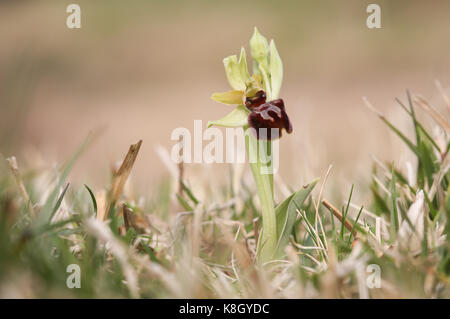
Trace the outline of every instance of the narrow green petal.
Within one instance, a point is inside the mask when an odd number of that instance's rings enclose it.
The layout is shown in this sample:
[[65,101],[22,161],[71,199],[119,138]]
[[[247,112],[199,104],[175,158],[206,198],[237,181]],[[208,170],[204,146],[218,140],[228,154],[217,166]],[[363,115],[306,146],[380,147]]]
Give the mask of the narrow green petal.
[[211,98],[216,101],[220,103],[234,105],[242,104],[243,100],[244,92],[239,90],[234,90],[230,91],[221,93],[214,93]]
[[247,120],[249,113],[248,109],[243,105],[239,105],[230,113],[221,119],[214,121],[209,121],[208,124],[208,128],[212,126],[233,127],[242,127],[248,124]]
[[283,67],[281,59],[273,40],[271,40],[270,45],[270,63],[271,85],[271,99],[275,99],[279,98],[279,95],[282,83],[283,77]]

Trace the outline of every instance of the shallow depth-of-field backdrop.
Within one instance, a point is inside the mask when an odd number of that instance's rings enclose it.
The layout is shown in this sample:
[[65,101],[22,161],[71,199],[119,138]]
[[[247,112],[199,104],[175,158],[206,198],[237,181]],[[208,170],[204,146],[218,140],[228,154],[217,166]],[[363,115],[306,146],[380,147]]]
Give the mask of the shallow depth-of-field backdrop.
[[450,5],[447,1],[435,1],[426,4],[419,1],[379,1],[382,9],[382,29],[370,30],[365,26],[367,1],[233,1],[79,1],[82,12],[82,27],[79,31],[66,28],[66,1],[2,1],[0,13],[0,144],[3,155],[21,155],[21,161],[38,154],[46,163],[64,160],[82,140],[89,130],[103,128],[103,134],[79,161],[71,178],[103,185],[108,171],[108,163],[118,160],[126,147],[139,139],[144,139],[144,146],[134,171],[135,183],[150,190],[156,181],[165,174],[164,167],[154,153],[155,143],[171,148],[170,134],[175,127],[193,128],[193,119],[202,119],[204,123],[227,113],[229,109],[210,100],[211,93],[228,89],[221,60],[226,56],[238,53],[240,46],[247,46],[255,25],[267,36],[275,39],[285,67],[285,76],[281,96],[285,99],[295,133],[282,141],[282,157],[287,163],[281,169],[282,176],[296,186],[322,173],[330,164],[334,164],[334,178],[344,176],[347,184],[367,181],[364,170],[370,162],[369,153],[388,159],[399,156],[397,141],[393,141],[382,126],[364,106],[360,97],[365,96],[378,108],[394,114],[402,112],[394,104],[394,97],[404,97],[406,88],[430,98],[436,95],[434,80],[439,79],[444,85],[449,83],[450,64],[448,60],[450,26],[447,15]]
[[[366,6],[374,1],[328,1],[321,0],[293,1],[200,1],[116,1],[39,1],[11,0],[0,2],[0,145],[1,161],[14,154],[26,178],[43,170],[54,170],[68,159],[92,130],[100,134],[79,158],[68,178],[74,191],[82,192],[83,183],[89,185],[94,193],[109,187],[111,167],[123,159],[129,146],[142,139],[143,143],[131,175],[129,188],[151,203],[155,213],[175,214],[183,209],[166,188],[171,172],[156,151],[159,145],[170,151],[175,142],[170,140],[171,131],[177,127],[193,128],[193,120],[202,120],[205,129],[207,121],[223,116],[231,109],[210,100],[211,93],[229,90],[221,59],[239,52],[240,46],[247,47],[255,26],[267,37],[275,40],[284,65],[284,80],[281,93],[294,128],[293,134],[283,137],[280,150],[282,164],[279,173],[283,184],[293,190],[325,174],[329,166],[334,165],[322,194],[341,208],[354,183],[353,201],[369,206],[373,198],[370,190],[372,169],[375,159],[387,163],[395,162],[398,170],[407,175],[407,162],[416,163],[411,150],[362,102],[364,96],[410,138],[415,139],[411,119],[393,99],[397,97],[406,102],[406,90],[421,95],[449,118],[444,101],[435,81],[439,80],[444,90],[450,95],[450,44],[449,1],[375,1],[381,6],[382,28],[371,30],[366,27]],[[229,164],[211,165],[184,165],[184,177],[201,201],[207,204],[217,203],[217,198],[210,197],[228,185]],[[66,7],[71,2],[81,5],[82,29],[68,29]],[[418,108],[418,115],[432,132],[434,124],[429,116]],[[41,292],[32,287],[25,291],[18,291],[17,296],[39,296]],[[168,206],[158,207],[160,196],[172,196]],[[18,196],[19,192],[12,183],[6,190]],[[110,296],[130,296],[119,291],[116,295],[111,287]],[[6,164],[2,163],[2,174],[10,174]],[[203,293],[191,292],[193,296],[216,296]],[[5,281],[3,277],[3,295],[8,296]],[[89,290],[85,296],[100,296]],[[37,194],[32,194],[38,203],[41,199]],[[284,197],[279,193],[275,195],[278,201]],[[422,290],[412,296],[424,296]]]

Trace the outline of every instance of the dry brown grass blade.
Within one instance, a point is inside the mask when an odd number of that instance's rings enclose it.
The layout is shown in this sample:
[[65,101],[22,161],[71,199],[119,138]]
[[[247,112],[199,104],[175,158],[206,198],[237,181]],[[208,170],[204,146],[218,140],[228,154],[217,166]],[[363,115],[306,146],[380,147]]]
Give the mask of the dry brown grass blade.
[[[343,214],[336,208],[330,203],[325,199],[323,199],[322,202],[323,205],[332,212],[334,216],[338,218],[341,223],[343,222]],[[354,237],[356,237],[357,232],[356,228],[354,229],[353,230],[353,226],[346,218],[343,225],[351,232]]]
[[232,249],[231,262],[231,266],[245,297],[256,296],[259,298],[267,298],[271,296],[270,289],[267,284],[260,276],[261,274],[258,272],[251,255],[246,244],[238,240],[238,236],[241,229],[240,226],[234,236],[228,227],[226,227],[224,223],[218,223],[219,228],[221,229],[221,233],[226,244]]
[[127,204],[123,204],[122,207],[124,222],[125,230],[128,231],[130,227],[134,227],[135,221],[134,223],[134,219],[133,212],[125,205]]
[[109,202],[103,215],[98,215],[98,219],[103,221],[107,219],[109,212],[115,205],[119,197],[122,193],[123,189],[133,167],[141,146],[143,140],[141,140],[135,144],[130,146],[129,150],[122,164],[118,170],[114,175],[110,196]]
[[253,220],[254,232],[254,239],[257,241],[259,238],[259,220],[258,218],[254,218]]
[[142,234],[146,232],[146,228],[150,228],[146,219],[141,217],[137,214],[124,203],[123,205],[122,203],[122,211],[124,222],[125,229],[126,233],[130,228],[133,228],[138,234]]
[[441,84],[440,81],[436,80],[435,83],[435,84],[441,95],[447,106],[447,108],[450,112],[450,100],[444,89]]
[[22,196],[29,210],[32,217],[35,218],[36,214],[34,210],[33,205],[27,192],[20,173],[17,162],[16,158],[13,156],[6,159],[8,163],[14,177],[17,183]]
[[439,125],[445,130],[447,134],[450,134],[450,126],[447,120],[435,109],[426,101],[423,97],[415,95],[412,100],[423,109],[433,118],[435,122]]
[[[184,170],[184,163],[182,160],[178,165],[178,192],[179,196],[182,196],[183,194],[184,188],[183,188]],[[181,149],[181,153],[180,155],[183,159],[183,156],[184,144],[182,148]],[[183,141],[180,137],[180,143],[184,143],[184,139]]]
[[378,110],[368,101],[367,97],[363,96],[362,99],[367,108],[374,113],[380,118],[383,119],[385,118],[383,114]]

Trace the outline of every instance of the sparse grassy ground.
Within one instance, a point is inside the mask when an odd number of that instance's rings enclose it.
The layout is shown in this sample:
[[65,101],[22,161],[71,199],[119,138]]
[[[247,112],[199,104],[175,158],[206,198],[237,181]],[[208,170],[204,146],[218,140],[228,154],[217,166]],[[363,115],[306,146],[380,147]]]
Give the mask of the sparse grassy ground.
[[[345,202],[332,202],[322,196],[328,173],[320,179],[314,192],[297,212],[297,217],[285,258],[262,265],[255,264],[255,239],[261,230],[260,209],[253,184],[239,167],[233,167],[229,182],[224,180],[222,189],[213,191],[191,186],[190,180],[175,176],[161,184],[160,191],[151,198],[143,198],[124,187],[139,151],[140,143],[132,146],[121,167],[112,172],[111,187],[94,192],[87,186],[66,184],[70,170],[92,138],[87,140],[67,163],[56,169],[42,170],[31,167],[18,167],[14,159],[2,160],[0,186],[0,297],[81,297],[85,298],[126,297],[162,298],[166,297],[213,298],[313,298],[320,297],[343,298],[450,298],[450,246],[447,237],[450,225],[449,142],[449,126],[448,121],[422,98],[408,95],[408,99],[398,102],[413,123],[416,139],[410,140],[393,126],[382,114],[377,114],[408,146],[416,157],[409,165],[411,169],[405,175],[398,169],[399,163],[374,162],[373,169],[364,178],[372,177],[371,198],[363,207],[352,203],[353,186]],[[68,289],[66,267],[77,263],[81,268],[81,289]],[[381,271],[381,287],[370,289],[366,283],[368,265],[377,264]],[[415,107],[424,110],[435,123],[434,127],[426,129],[416,118]],[[211,194],[208,204],[201,202],[195,194],[199,191]],[[275,178],[275,188],[289,194],[288,188]]]

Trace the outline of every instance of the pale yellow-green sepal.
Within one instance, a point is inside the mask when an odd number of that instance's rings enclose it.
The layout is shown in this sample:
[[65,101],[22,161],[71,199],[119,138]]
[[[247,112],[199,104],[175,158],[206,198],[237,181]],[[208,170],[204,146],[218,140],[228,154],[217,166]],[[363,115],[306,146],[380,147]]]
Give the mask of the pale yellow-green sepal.
[[234,90],[230,91],[221,93],[215,93],[210,97],[215,101],[216,101],[220,103],[234,105],[242,104],[243,102],[244,92],[240,90]]
[[273,40],[271,40],[270,45],[270,64],[271,86],[271,99],[278,99],[282,83],[283,75],[283,67],[281,59]]
[[239,105],[231,112],[221,119],[214,121],[209,121],[208,124],[208,128],[212,126],[233,127],[242,127],[248,124],[248,116],[250,112],[248,110],[244,105]]
[[241,90],[241,91],[245,90],[245,85],[246,81],[250,78],[248,71],[246,59],[245,49],[241,48],[240,56],[238,60],[236,55],[230,56],[224,59],[223,61],[227,77],[231,87],[235,90]]

